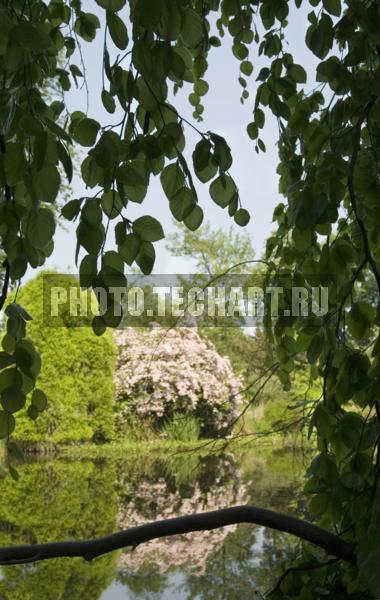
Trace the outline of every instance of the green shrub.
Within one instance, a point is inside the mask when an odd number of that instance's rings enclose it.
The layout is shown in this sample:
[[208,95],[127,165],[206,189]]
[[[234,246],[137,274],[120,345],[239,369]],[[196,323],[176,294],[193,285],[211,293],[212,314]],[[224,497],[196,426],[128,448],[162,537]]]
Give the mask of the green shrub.
[[67,289],[69,285],[77,288],[82,299],[86,298],[85,294],[80,292],[79,284],[74,277],[45,272],[40,274],[20,289],[16,300],[28,311],[33,318],[28,324],[28,332],[42,356],[42,369],[38,381],[38,387],[42,388],[48,396],[49,404],[47,410],[34,421],[30,420],[24,413],[19,413],[14,435],[16,439],[29,442],[43,442],[64,443],[90,440],[102,442],[113,437],[114,427],[114,388],[113,381],[116,350],[111,334],[107,332],[99,338],[94,334],[90,325],[91,317],[86,315],[81,319],[82,327],[74,326],[74,319],[70,316],[68,302],[60,305],[57,319],[48,319],[48,305],[45,300],[50,297],[52,285]]

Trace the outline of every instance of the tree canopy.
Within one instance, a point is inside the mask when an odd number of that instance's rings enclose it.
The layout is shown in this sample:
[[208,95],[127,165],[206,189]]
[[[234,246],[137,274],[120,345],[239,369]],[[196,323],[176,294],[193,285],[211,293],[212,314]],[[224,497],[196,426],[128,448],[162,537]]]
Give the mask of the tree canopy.
[[[290,388],[296,357],[306,355],[312,376],[323,380],[323,396],[308,407],[311,432],[316,432],[316,453],[308,471],[307,490],[311,517],[354,548],[355,561],[327,565],[324,556],[303,550],[298,569],[322,567],[313,588],[307,576],[287,577],[274,594],[287,597],[375,597],[379,590],[380,489],[378,484],[380,452],[379,358],[380,220],[379,216],[380,54],[380,12],[377,0],[312,0],[305,21],[305,51],[311,51],[317,60],[316,71],[308,74],[294,59],[287,46],[288,0],[95,0],[104,11],[101,21],[78,0],[7,0],[1,3],[0,71],[0,233],[4,267],[0,309],[5,307],[9,282],[18,282],[29,268],[41,267],[53,249],[57,215],[54,209],[64,176],[70,182],[73,170],[71,154],[74,143],[84,148],[80,174],[88,190],[86,197],[71,199],[62,209],[62,218],[77,222],[75,251],[82,287],[104,286],[109,296],[109,310],[102,316],[94,316],[92,327],[98,336],[121,321],[110,287],[125,284],[124,267],[135,263],[147,275],[155,263],[155,243],[165,235],[159,221],[143,211],[133,222],[127,215],[130,202],[143,204],[151,178],[158,175],[172,216],[192,231],[201,227],[203,216],[195,181],[208,185],[215,208],[225,209],[238,225],[246,225],[250,217],[239,196],[238,186],[231,174],[232,157],[227,141],[216,132],[202,131],[203,97],[209,90],[207,75],[209,53],[232,37],[232,52],[239,62],[242,101],[252,101],[252,117],[246,128],[256,152],[265,152],[265,120],[272,115],[278,121],[279,189],[283,199],[274,212],[276,228],[267,243],[268,282],[289,290],[289,281],[301,287],[324,286],[330,291],[327,314],[307,316],[284,316],[291,307],[291,293],[281,295],[279,318],[267,314],[266,329],[280,364],[278,375],[286,390]],[[40,364],[37,351],[27,339],[27,326],[32,317],[16,300],[6,305],[6,330],[0,355],[0,437],[8,439],[9,451],[17,452],[9,439],[19,412],[26,410],[33,419],[46,404],[43,392],[37,386]],[[110,116],[109,123],[99,123],[93,115],[68,109],[64,95],[86,74],[80,58],[82,41],[91,43],[97,35],[104,35],[103,56],[97,60],[102,76],[101,99]],[[188,85],[194,120],[190,122],[178,113],[174,91]],[[53,80],[60,96],[51,101],[43,94],[43,87]],[[253,52],[266,62],[252,83]],[[200,138],[192,149],[186,146],[189,128],[195,129]],[[105,250],[106,238],[113,235],[116,250]],[[371,281],[372,295],[357,293]],[[114,124],[112,114],[121,111],[122,120]],[[293,10],[302,10],[302,0],[295,0]]]

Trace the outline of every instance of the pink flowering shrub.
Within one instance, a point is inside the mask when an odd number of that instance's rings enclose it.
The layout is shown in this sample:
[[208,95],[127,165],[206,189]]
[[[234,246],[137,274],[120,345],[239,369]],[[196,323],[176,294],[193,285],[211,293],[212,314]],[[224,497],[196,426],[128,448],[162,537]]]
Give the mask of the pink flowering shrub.
[[154,422],[158,428],[162,427],[176,415],[194,415],[199,421],[202,435],[214,435],[225,430],[236,417],[242,383],[240,378],[235,376],[228,358],[219,355],[212,344],[202,339],[195,328],[185,328],[166,330],[159,327],[148,329],[128,328],[114,333],[119,352],[116,373],[116,393],[119,409],[119,424],[128,422],[128,418],[134,415]]

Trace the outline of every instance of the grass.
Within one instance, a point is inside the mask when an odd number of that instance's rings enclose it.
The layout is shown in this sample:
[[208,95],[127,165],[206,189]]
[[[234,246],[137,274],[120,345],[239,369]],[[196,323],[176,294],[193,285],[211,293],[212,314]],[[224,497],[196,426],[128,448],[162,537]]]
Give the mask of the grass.
[[[175,451],[202,451],[205,442],[215,442],[215,440],[207,440],[188,442],[165,440],[163,438],[144,442],[131,440],[132,441],[113,442],[100,445],[89,443],[59,446],[59,456],[92,458],[101,457],[121,457],[127,454],[156,453]],[[223,445],[219,442],[219,446]]]
[[190,441],[171,440],[160,438],[144,442],[132,440],[126,441],[116,441],[100,445],[91,443],[64,445],[58,447],[56,454],[63,457],[74,458],[118,458],[127,455],[155,454],[194,453],[202,455],[206,455],[226,450],[247,450],[254,449],[257,454],[265,453],[275,450],[286,450],[303,447],[298,436],[275,434],[264,436],[257,433],[243,437],[231,438],[226,444],[226,439],[201,439]]
[[173,415],[173,419],[166,424],[164,431],[165,436],[169,441],[189,443],[199,440],[200,432],[200,426],[198,420],[194,417],[190,415],[182,415],[177,413]]

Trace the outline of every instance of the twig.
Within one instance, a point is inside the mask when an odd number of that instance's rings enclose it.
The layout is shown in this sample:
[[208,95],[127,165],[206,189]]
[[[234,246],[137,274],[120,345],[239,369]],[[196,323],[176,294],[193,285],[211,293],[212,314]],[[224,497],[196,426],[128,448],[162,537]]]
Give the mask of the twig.
[[278,581],[276,585],[267,595],[267,597],[271,596],[278,591],[281,591],[281,584],[290,573],[295,572],[300,572],[305,571],[322,568],[322,567],[330,565],[340,561],[340,558],[335,558],[328,561],[314,565],[312,565],[301,567],[291,567],[285,570],[285,571],[281,576]]

